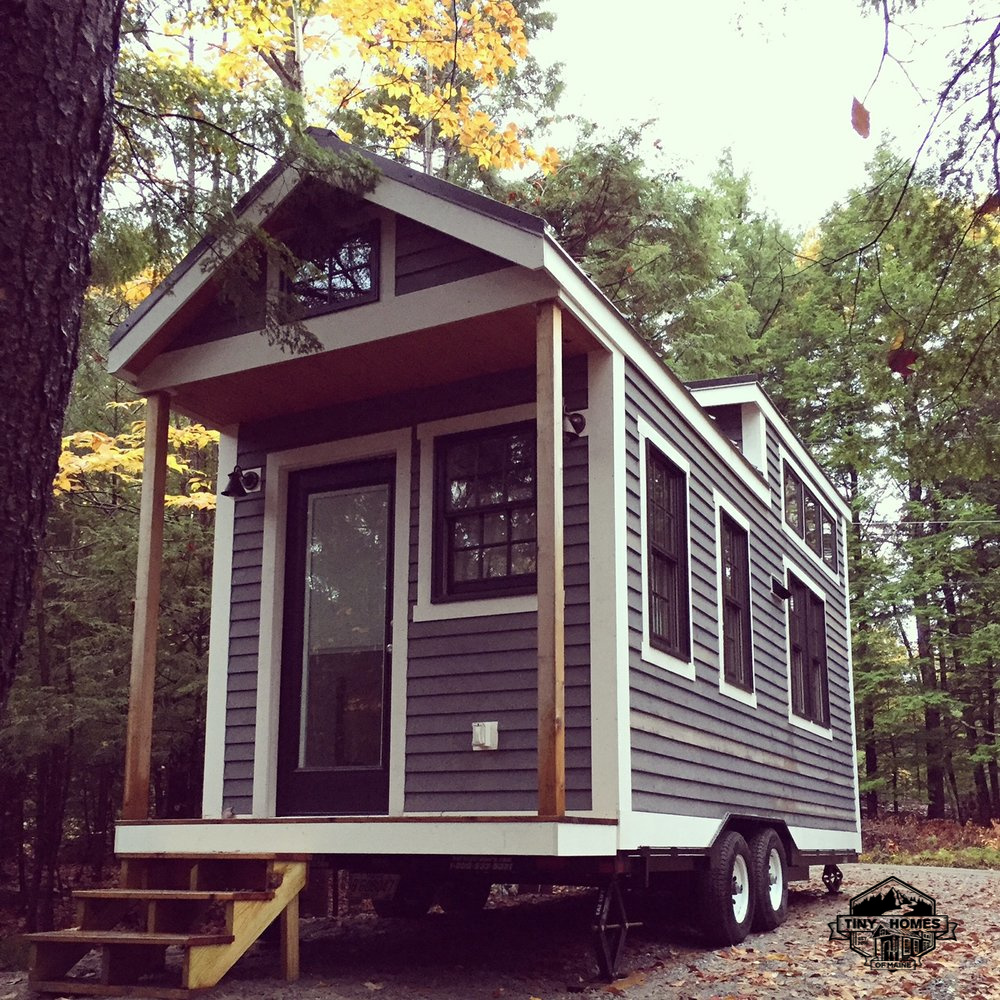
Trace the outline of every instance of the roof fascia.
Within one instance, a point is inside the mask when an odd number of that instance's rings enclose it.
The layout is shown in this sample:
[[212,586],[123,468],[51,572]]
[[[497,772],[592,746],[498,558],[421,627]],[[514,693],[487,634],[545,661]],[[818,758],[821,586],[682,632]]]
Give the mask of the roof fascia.
[[845,519],[850,520],[852,515],[850,507],[839,493],[825,472],[812,457],[788,423],[778,410],[762,386],[755,381],[743,381],[727,384],[692,386],[690,391],[703,406],[755,403],[765,416],[775,427],[784,448],[791,453],[800,466],[808,471],[828,503],[834,505]]
[[766,506],[772,501],[770,487],[760,473],[720,429],[687,388],[631,327],[625,319],[549,233],[544,241],[546,270],[560,286],[560,301],[572,309],[594,338],[608,348],[622,353],[638,367],[675,407],[684,420],[700,435],[719,457]]

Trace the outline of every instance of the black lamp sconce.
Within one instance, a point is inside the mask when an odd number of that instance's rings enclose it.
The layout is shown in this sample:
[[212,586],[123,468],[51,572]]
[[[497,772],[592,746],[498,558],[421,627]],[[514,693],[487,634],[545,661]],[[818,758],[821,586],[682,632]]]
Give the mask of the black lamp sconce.
[[586,419],[583,413],[577,412],[570,412],[564,409],[563,419],[564,440],[567,444],[581,437],[586,427]]
[[791,595],[789,588],[777,577],[771,576],[771,591],[774,596],[781,600],[788,600]]
[[244,470],[237,464],[229,475],[227,487],[221,491],[221,495],[234,499],[261,492],[262,487],[262,468]]

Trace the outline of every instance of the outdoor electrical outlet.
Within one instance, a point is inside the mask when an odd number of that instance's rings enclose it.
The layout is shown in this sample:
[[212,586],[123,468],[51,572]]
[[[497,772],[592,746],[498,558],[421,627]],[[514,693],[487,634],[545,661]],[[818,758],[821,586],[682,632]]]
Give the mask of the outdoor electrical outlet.
[[498,721],[489,721],[487,722],[473,722],[472,727],[472,750],[498,750]]

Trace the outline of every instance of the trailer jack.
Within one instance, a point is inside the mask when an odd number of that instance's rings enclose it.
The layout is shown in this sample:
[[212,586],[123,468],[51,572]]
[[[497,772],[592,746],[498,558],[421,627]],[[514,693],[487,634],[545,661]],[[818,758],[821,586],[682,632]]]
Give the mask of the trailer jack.
[[641,922],[628,922],[624,898],[618,878],[614,876],[600,892],[592,926],[592,936],[595,955],[601,976],[610,982],[617,977],[628,929],[637,926],[641,926]]
[[828,864],[823,867],[822,881],[826,886],[829,893],[834,894],[839,892],[841,884],[843,880],[843,874],[840,868],[835,864]]

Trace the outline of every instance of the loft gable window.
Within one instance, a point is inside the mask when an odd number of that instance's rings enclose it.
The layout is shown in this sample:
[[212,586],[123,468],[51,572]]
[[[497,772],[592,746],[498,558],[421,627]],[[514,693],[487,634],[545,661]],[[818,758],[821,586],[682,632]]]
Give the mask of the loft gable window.
[[824,602],[793,574],[788,572],[788,587],[790,594],[788,601],[791,704],[793,714],[824,728],[829,728],[829,706]]
[[836,573],[838,566],[837,525],[834,517],[818,499],[797,473],[785,462],[783,468],[784,518],[789,529],[826,565]]
[[648,588],[649,643],[655,648],[685,661],[690,658],[690,604],[688,580],[687,485],[685,473],[650,443],[646,444],[646,509]]
[[533,422],[440,437],[436,443],[436,510],[434,600],[458,599],[531,593],[536,589],[537,554],[535,430]]
[[342,309],[379,300],[379,225],[374,222],[350,233],[337,235],[329,243],[315,245],[309,253],[303,255],[293,275],[284,277],[284,290],[296,305],[300,316]]
[[722,513],[720,519],[720,544],[721,548],[720,581],[722,616],[722,638],[724,678],[726,683],[751,693],[754,687],[751,624],[749,556],[749,533],[727,514]]

